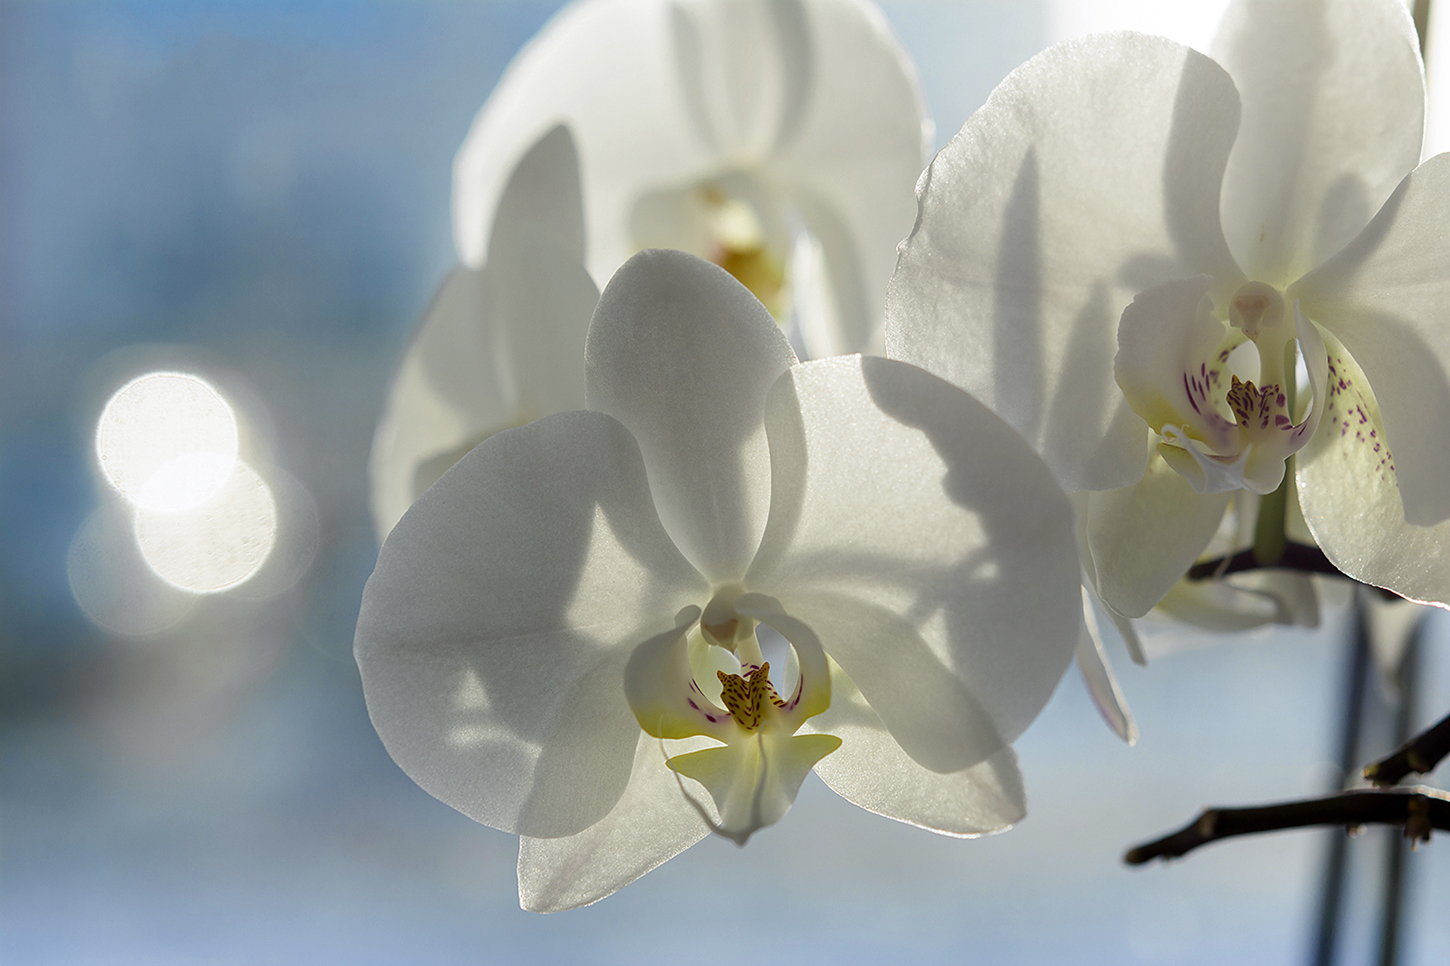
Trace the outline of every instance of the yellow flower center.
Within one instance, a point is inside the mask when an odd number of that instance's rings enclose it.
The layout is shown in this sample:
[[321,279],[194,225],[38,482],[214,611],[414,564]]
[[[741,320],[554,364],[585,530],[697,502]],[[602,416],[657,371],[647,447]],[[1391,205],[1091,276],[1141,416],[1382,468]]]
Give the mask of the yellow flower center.
[[717,676],[722,686],[721,699],[735,721],[747,730],[754,730],[759,726],[762,715],[763,701],[767,698],[778,708],[784,708],[786,703],[774,688],[769,679],[769,662],[763,662],[760,667],[746,671],[744,676],[717,671]]
[[717,184],[707,184],[700,189],[710,238],[706,257],[727,271],[756,296],[777,319],[783,318],[789,309],[786,266],[784,260],[769,251],[759,215],[753,206],[742,199],[732,196]]

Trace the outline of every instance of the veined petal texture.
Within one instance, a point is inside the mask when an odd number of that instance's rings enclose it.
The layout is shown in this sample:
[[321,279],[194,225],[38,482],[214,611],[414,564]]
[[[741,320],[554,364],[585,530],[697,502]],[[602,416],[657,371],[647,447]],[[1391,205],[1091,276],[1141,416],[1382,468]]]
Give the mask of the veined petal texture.
[[1228,8],[1213,47],[1213,56],[1232,76],[1242,100],[1243,121],[1223,182],[1222,219],[1231,250],[1250,276],[1282,287],[1353,239],[1420,157],[1425,107],[1425,87],[1415,28],[1405,4],[1372,0],[1240,0]]
[[531,837],[572,835],[607,816],[626,789],[641,731],[624,697],[623,667],[635,644],[672,626],[675,613],[706,592],[705,582],[672,545],[653,508],[638,447],[623,425],[602,413],[579,412],[556,415],[489,438],[446,474],[413,506],[386,541],[364,594],[354,645],[370,715],[391,756],[424,789],[479,822]]
[[1171,279],[1211,274],[1215,304],[1224,304],[1241,279],[1219,227],[1219,184],[1238,125],[1238,96],[1228,75],[1209,58],[1164,39],[1115,33],[1057,45],[1015,70],[936,158],[917,186],[921,213],[888,289],[886,343],[888,354],[923,366],[968,390],[1007,420],[1035,446],[1067,490],[1102,489],[1128,485],[1143,475],[1143,425],[1133,417],[1111,377],[1119,316],[1137,293]]
[[603,292],[589,332],[586,351],[586,386],[589,407],[618,417],[638,440],[648,471],[650,489],[664,525],[685,555],[709,578],[716,581],[739,580],[759,543],[770,498],[771,474],[763,420],[766,391],[797,359],[775,321],[751,293],[721,268],[682,252],[661,250],[640,253],[622,267]]
[[913,366],[878,358],[851,356],[797,365],[771,389],[767,412],[773,486],[769,523],[745,585],[777,597],[786,612],[810,626],[910,755],[931,770],[954,771],[982,760],[1021,733],[1047,700],[1073,653],[1080,621],[1080,580],[1071,506],[1043,463],[1005,423],[959,389]]

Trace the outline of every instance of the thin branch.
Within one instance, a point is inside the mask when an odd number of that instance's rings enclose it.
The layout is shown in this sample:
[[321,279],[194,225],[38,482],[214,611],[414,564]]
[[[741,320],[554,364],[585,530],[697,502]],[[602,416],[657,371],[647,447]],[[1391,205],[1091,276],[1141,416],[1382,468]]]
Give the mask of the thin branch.
[[1348,828],[1369,824],[1404,826],[1406,837],[1414,841],[1428,841],[1433,828],[1450,832],[1450,795],[1438,789],[1417,786],[1382,790],[1358,790],[1324,798],[1245,808],[1208,809],[1186,827],[1172,834],[1132,849],[1123,857],[1126,863],[1136,865],[1158,858],[1176,858],[1208,843],[1233,836],[1313,826],[1344,826]]
[[1364,777],[1379,786],[1394,785],[1412,773],[1429,773],[1450,753],[1450,714],[1444,719],[1413,738],[1391,754],[1364,767]]

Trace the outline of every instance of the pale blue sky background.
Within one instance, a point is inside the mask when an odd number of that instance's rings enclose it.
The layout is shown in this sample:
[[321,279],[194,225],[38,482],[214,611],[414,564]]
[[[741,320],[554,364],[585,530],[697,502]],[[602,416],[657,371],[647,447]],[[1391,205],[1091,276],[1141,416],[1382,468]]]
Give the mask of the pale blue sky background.
[[[411,325],[452,257],[448,212],[451,155],[510,55],[552,12],[546,3],[7,3],[0,6],[0,961],[20,963],[647,963],[667,960],[866,963],[1299,963],[1324,839],[1307,832],[1217,846],[1171,867],[1126,871],[1117,859],[1126,846],[1187,821],[1199,807],[1318,793],[1334,750],[1333,716],[1344,651],[1341,625],[1169,656],[1142,670],[1115,654],[1144,739],[1129,750],[1100,723],[1073,674],[1019,745],[1033,812],[1016,831],[974,843],[945,839],[860,812],[811,779],[789,817],[742,849],[708,840],[599,906],[544,918],[517,909],[513,838],[474,824],[421,792],[392,765],[368,723],[350,651],[355,609],[376,551],[365,507],[365,457],[388,376]],[[310,493],[319,535],[315,560],[295,588],[263,603],[235,594],[208,600],[172,632],[144,640],[113,638],[89,622],[74,603],[65,567],[70,542],[104,497],[90,470],[90,438],[102,400],[131,373],[160,364],[190,366],[226,386],[264,439],[260,451]],[[1050,18],[1036,3],[900,1],[886,10],[918,60],[942,144],[1007,71],[1045,44]],[[1409,963],[1442,963],[1450,952],[1450,848],[1440,840],[1413,856]],[[1444,620],[1433,637],[1421,717],[1450,706]],[[1352,903],[1354,962],[1374,931],[1367,901]]]

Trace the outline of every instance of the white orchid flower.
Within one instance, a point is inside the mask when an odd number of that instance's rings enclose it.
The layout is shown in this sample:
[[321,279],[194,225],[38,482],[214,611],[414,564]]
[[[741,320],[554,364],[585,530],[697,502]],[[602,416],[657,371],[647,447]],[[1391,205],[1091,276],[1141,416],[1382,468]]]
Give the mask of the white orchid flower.
[[874,347],[897,242],[909,232],[915,213],[913,189],[932,141],[913,67],[876,8],[861,0],[587,0],[565,8],[517,57],[480,114],[455,160],[454,226],[462,265],[445,280],[411,342],[391,389],[371,455],[372,511],[380,542],[405,511],[447,467],[491,433],[550,414],[583,408],[582,346],[597,290],[585,272],[586,228],[589,271],[601,282],[642,247],[669,247],[694,252],[727,268],[797,329],[801,343],[813,357]]
[[1392,0],[1249,0],[1230,7],[1210,58],[1168,40],[1135,34],[1106,35],[1058,45],[1014,71],[934,162],[920,184],[920,224],[904,247],[888,300],[887,347],[890,355],[920,364],[972,391],[1028,438],[1083,507],[1082,534],[1091,585],[1116,615],[1136,619],[1162,600],[1218,531],[1232,493],[1275,491],[1292,454],[1303,520],[1330,563],[1351,577],[1424,602],[1450,602],[1450,236],[1450,157],[1420,164],[1425,89],[1414,28],[1403,5]]
[[596,280],[607,280],[628,257],[646,247],[691,251],[730,270],[783,320],[797,319],[804,350],[813,358],[868,349],[875,343],[897,243],[910,231],[915,214],[913,187],[928,158],[933,139],[913,65],[875,6],[865,0],[582,0],[563,9],[515,59],[473,124],[454,165],[454,224],[457,249],[465,265],[480,266],[489,260],[492,214],[517,157],[547,128],[564,122],[579,142],[589,268]]
[[[521,904],[545,912],[601,899],[705,836],[711,827],[738,842],[783,816],[811,767],[838,793],[869,810],[951,835],[970,836],[1004,828],[1025,814],[1020,778],[1010,746],[1050,696],[1077,641],[1079,584],[1071,507],[1044,464],[1007,425],[959,389],[908,364],[857,355],[800,364],[768,311],[726,272],[682,252],[648,251],[627,262],[603,293],[587,338],[587,411],[558,414],[490,437],[440,478],[389,535],[364,594],[355,645],[371,718],[393,758],[426,790],[478,821],[520,835]],[[786,641],[769,661],[760,634],[768,628]]]

